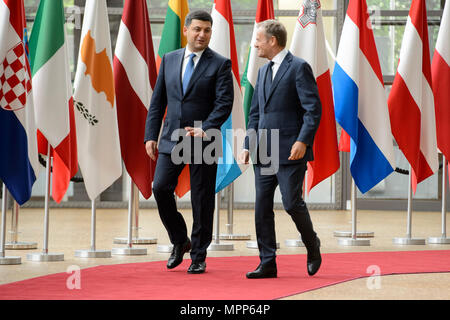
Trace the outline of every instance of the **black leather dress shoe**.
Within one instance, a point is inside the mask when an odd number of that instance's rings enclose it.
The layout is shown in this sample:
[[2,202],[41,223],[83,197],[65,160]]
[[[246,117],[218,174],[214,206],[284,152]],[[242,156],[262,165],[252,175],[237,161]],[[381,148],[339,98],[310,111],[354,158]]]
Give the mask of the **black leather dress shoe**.
[[262,263],[258,266],[256,270],[247,273],[246,276],[249,279],[253,279],[272,278],[276,278],[277,276],[277,269],[275,261],[270,263],[262,264]]
[[189,238],[188,238],[185,243],[176,245],[174,245],[171,256],[169,258],[167,263],[167,267],[168,269],[172,269],[176,267],[182,263],[184,254],[190,251],[191,247],[191,242]]
[[206,268],[206,264],[203,260],[202,262],[192,262],[187,272],[191,274],[200,274],[205,272]]
[[308,248],[307,249],[307,270],[309,275],[312,276],[317,273],[321,265],[322,260],[320,252],[320,240],[317,236],[314,247]]

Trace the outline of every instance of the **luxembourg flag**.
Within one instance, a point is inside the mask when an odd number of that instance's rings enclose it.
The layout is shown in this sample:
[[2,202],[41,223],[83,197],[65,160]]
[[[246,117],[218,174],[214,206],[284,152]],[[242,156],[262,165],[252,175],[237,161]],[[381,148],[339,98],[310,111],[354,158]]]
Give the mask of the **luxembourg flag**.
[[[245,134],[245,121],[243,107],[243,102],[241,90],[236,45],[230,0],[215,0],[211,15],[214,22],[214,26],[210,43],[210,48],[214,50],[225,57],[230,58],[232,62],[232,67],[234,90],[234,102],[232,112],[229,118],[223,125],[221,129],[223,138],[223,157],[219,159],[216,181],[216,192],[220,191],[229,185],[247,169],[248,165],[239,165],[236,160],[240,151],[238,147],[243,145]],[[232,134],[240,132],[244,134]],[[237,140],[233,138],[237,136]]]
[[365,0],[350,0],[344,24],[332,80],[334,89],[335,115],[338,122],[351,138],[350,163],[351,172],[356,185],[363,194],[367,192],[393,172],[395,163],[393,144],[386,97],[377,51]]
[[434,106],[434,97],[432,87],[431,64],[428,35],[428,26],[425,0],[413,0],[407,21],[400,53],[399,64],[389,97],[388,101],[392,130],[394,136],[400,149],[404,154],[412,168],[412,183],[413,191],[416,191],[417,184],[429,177],[439,169],[436,135],[436,118]]
[[31,196],[32,187],[38,175],[39,167],[37,144],[37,130],[35,124],[30,64],[29,65],[25,13],[23,0],[0,0],[0,134],[1,138],[0,143],[0,177],[16,201],[21,205],[28,201]]

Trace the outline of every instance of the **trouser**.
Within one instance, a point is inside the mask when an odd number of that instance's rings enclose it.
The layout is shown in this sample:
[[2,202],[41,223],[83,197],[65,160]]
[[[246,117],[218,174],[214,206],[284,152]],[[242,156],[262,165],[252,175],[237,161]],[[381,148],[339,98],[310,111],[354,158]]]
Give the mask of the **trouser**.
[[[206,164],[189,164],[190,174],[191,196],[193,223],[191,237],[192,248],[191,255],[192,260],[196,262],[203,262],[206,258],[206,251],[212,240],[212,233],[215,202],[215,189],[217,168],[217,164],[208,165]],[[178,182],[178,178],[186,164],[174,164],[169,154],[159,154],[155,171],[155,175],[153,183],[153,193],[156,200],[160,217],[168,233],[171,243],[175,245],[184,243],[187,238],[187,229],[185,221],[181,213],[177,210],[174,192]]]
[[274,213],[273,209],[274,205],[274,194],[277,186],[279,185],[284,208],[291,217],[302,238],[303,242],[308,249],[314,245],[316,238],[311,219],[305,202],[302,197],[303,182],[306,170],[306,160],[299,163],[286,165],[280,165],[278,172],[272,175],[261,175],[261,166],[257,165],[254,166],[256,191],[255,214],[255,219],[256,233],[261,262],[262,264],[272,261],[276,256],[276,242]]

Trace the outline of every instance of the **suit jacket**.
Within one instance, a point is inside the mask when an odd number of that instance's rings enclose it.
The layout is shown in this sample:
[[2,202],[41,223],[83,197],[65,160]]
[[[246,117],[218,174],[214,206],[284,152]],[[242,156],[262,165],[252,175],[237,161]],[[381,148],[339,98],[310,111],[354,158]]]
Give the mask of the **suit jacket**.
[[[314,138],[320,122],[321,114],[321,104],[315,79],[310,65],[302,59],[296,57],[288,52],[273,80],[270,92],[266,98],[264,90],[264,82],[270,64],[267,64],[260,68],[251,105],[247,130],[267,129],[267,145],[268,155],[271,156],[271,129],[279,129],[279,164],[290,164],[302,161],[313,161],[313,148]],[[288,160],[293,144],[297,141],[304,142],[307,146],[307,150],[303,159],[292,161]],[[256,150],[250,150],[249,134],[247,134],[244,147],[252,153]]]
[[163,56],[146,121],[145,142],[150,140],[157,141],[160,134],[162,121],[167,107],[167,113],[159,144],[159,153],[170,154],[178,141],[171,141],[171,135],[175,130],[189,126],[194,126],[194,121],[202,121],[202,128],[205,132],[209,129],[219,129],[228,118],[232,110],[234,95],[231,68],[231,61],[206,47],[194,71],[185,94],[183,95],[181,74],[185,50],[184,48],[166,54]]

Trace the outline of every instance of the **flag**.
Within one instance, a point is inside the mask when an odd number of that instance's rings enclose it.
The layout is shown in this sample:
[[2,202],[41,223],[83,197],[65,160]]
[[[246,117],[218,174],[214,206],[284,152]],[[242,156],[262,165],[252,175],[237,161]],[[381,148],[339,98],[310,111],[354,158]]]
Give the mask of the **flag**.
[[256,41],[257,25],[258,24],[264,21],[274,19],[274,15],[273,0],[258,0],[256,15],[252,38],[250,45],[246,68],[241,81],[243,96],[243,107],[246,126],[248,123],[248,118],[250,111],[251,103],[258,75],[258,71],[264,64],[268,62],[266,58],[262,58],[258,57],[257,50],[253,47]]
[[435,105],[437,140],[437,145],[439,149],[447,159],[450,159],[450,1],[447,1],[444,8],[442,19],[432,63],[432,75],[433,91],[435,99]]
[[234,90],[234,101],[231,115],[221,127],[223,139],[222,140],[223,152],[218,164],[216,182],[216,192],[220,191],[228,186],[248,168],[248,165],[240,164],[237,163],[239,148],[236,146],[243,146],[245,134],[239,135],[233,135],[239,131],[244,133],[246,128],[243,108],[242,91],[241,93],[239,70],[233,21],[231,5],[230,0],[215,0],[211,15],[213,19],[214,23],[210,44],[210,48],[214,50],[223,56],[231,59]]
[[122,175],[122,166],[118,128],[112,61],[110,33],[106,0],[86,0],[77,67],[74,84],[74,97],[79,166],[82,173],[85,186],[90,199],[94,200]]
[[59,203],[64,196],[69,186],[70,180],[78,171],[77,156],[76,133],[73,106],[71,78],[69,64],[68,46],[66,41],[64,8],[62,0],[41,0],[37,12],[30,39],[30,59],[32,76],[36,121],[38,132],[38,152],[47,155],[47,142],[51,147],[51,155],[53,159],[52,190],[53,199]]
[[149,199],[152,194],[152,184],[156,162],[150,159],[143,144],[145,131],[145,123],[154,85],[156,81],[156,68],[151,29],[146,0],[127,0],[125,3],[115,51],[114,64],[114,72],[119,130],[122,156],[126,169],[132,180],[145,198]]
[[330,71],[328,61],[325,36],[323,26],[321,4],[319,0],[304,0],[296,24],[291,44],[290,50],[292,54],[307,61],[312,68],[317,84],[322,107],[322,115],[319,127],[316,134],[313,147],[314,161],[308,162],[307,179],[307,192],[309,193],[312,188],[335,173],[339,169],[340,165],[334,109],[333,96]]
[[338,148],[338,150],[344,152],[350,152],[350,137],[342,128]]
[[[169,0],[165,21],[161,37],[161,40],[156,59],[157,71],[161,63],[161,60],[164,54],[181,48],[186,46],[187,40],[183,33],[184,21],[189,11],[188,2],[187,0]],[[190,174],[189,167],[187,164],[182,171],[178,179],[178,184],[175,190],[175,194],[180,198],[190,191]]]
[[35,125],[35,119],[32,90],[31,73],[28,55],[28,44],[24,5],[23,0],[0,0],[0,7],[0,134],[2,138],[0,144],[0,178],[5,184],[11,194],[19,205],[22,205],[30,199],[33,185],[39,172],[39,167],[37,147],[37,131]]
[[361,192],[365,193],[387,177],[394,169],[395,161],[390,123],[386,97],[381,70],[370,20],[367,10],[367,3],[363,0],[350,0],[344,24],[332,80],[334,92],[335,109],[336,119],[343,129],[347,132],[351,139],[350,166],[351,173],[356,184]]
[[158,71],[163,55],[166,53],[185,47],[187,43],[187,40],[183,33],[185,19],[189,11],[188,0],[169,0],[168,5],[166,16],[161,37],[161,40],[156,61]]
[[394,136],[400,149],[406,157],[412,168],[413,191],[416,191],[417,184],[429,177],[438,170],[438,159],[436,135],[436,125],[433,93],[432,88],[431,65],[428,36],[428,29],[425,0],[413,0],[407,21],[400,53],[399,63],[388,101],[392,130]]

